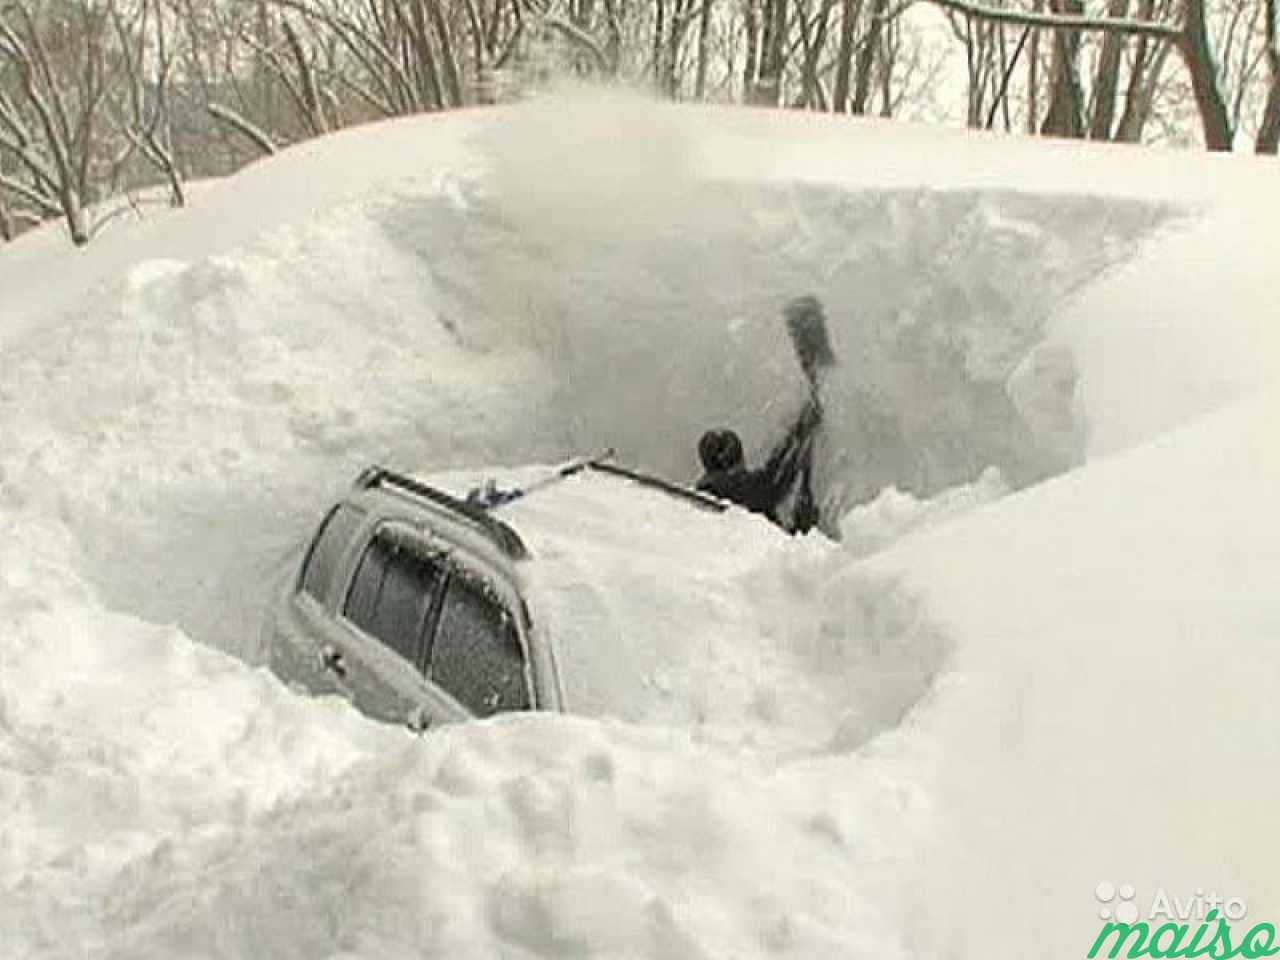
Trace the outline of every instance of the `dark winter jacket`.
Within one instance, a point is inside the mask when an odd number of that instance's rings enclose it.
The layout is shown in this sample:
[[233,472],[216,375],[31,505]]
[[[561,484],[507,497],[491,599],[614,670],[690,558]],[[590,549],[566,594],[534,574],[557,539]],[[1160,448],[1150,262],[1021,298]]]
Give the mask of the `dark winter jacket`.
[[727,470],[708,472],[697,482],[697,489],[741,506],[753,512],[763,514],[776,522],[776,509],[785,496],[788,487],[779,485],[776,479],[771,477],[766,470],[751,470],[741,464]]
[[697,483],[697,489],[737,504],[753,512],[759,513],[778,523],[778,509],[803,471],[807,479],[807,468],[812,452],[812,435],[820,419],[819,407],[812,400],[805,407],[786,435],[774,449],[763,468],[753,470],[740,463],[728,469],[708,472]]

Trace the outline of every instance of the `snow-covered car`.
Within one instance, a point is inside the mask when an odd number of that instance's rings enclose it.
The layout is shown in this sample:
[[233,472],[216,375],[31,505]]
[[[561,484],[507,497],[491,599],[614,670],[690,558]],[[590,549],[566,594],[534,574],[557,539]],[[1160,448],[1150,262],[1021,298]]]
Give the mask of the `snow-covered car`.
[[269,623],[270,665],[281,678],[317,694],[338,693],[375,719],[420,729],[439,723],[529,709],[597,713],[649,719],[706,718],[711,703],[737,703],[751,694],[727,695],[720,656],[735,657],[734,610],[741,611],[748,586],[734,579],[760,553],[787,539],[766,522],[690,489],[598,459],[573,463],[550,474],[533,469],[504,476],[516,494],[474,487],[468,496],[446,492],[445,485],[464,491],[477,479],[458,476],[434,483],[381,468],[369,468],[323,519],[295,578],[274,606]]

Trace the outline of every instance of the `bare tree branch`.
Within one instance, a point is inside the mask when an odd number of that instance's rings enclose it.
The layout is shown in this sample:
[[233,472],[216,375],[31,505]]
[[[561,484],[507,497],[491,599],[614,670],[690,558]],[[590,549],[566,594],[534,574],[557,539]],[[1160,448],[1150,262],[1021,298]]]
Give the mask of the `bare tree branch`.
[[1113,31],[1135,35],[1153,37],[1177,42],[1182,38],[1183,30],[1166,24],[1120,18],[1112,19],[1078,15],[1037,13],[989,6],[969,0],[927,0],[936,5],[969,16],[994,22],[1026,27],[1057,28],[1108,32]]
[[42,214],[52,217],[60,216],[62,212],[61,206],[55,200],[20,182],[4,175],[0,175],[0,188],[4,188],[17,195],[38,209]]
[[541,15],[542,22],[549,27],[561,33],[590,53],[602,71],[609,72],[611,65],[610,59],[604,49],[588,34],[573,24],[554,14],[549,13]]
[[228,107],[215,103],[210,103],[206,105],[207,112],[216,119],[226,124],[247,138],[265,154],[270,155],[277,153],[277,148],[269,134]]

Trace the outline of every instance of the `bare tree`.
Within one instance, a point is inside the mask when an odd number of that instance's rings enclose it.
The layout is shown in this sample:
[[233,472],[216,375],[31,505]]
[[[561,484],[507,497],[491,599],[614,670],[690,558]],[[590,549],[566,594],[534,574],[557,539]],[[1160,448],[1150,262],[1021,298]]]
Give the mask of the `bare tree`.
[[853,59],[855,54],[855,40],[857,36],[857,26],[862,7],[862,0],[841,0],[841,27],[838,51],[836,57],[836,75],[831,107],[832,111],[841,112],[847,111],[849,105]]
[[869,20],[866,32],[856,56],[853,93],[851,105],[851,111],[856,114],[866,113],[869,100],[872,90],[873,69],[877,57],[883,53],[880,40],[889,12],[888,0],[870,0]]
[[[115,27],[118,44],[126,74],[128,114],[119,120],[130,146],[140,152],[163,176],[169,187],[173,206],[182,206],[186,203],[182,176],[173,151],[168,92],[173,60],[167,39],[164,10],[151,0],[141,0],[137,23],[128,24],[115,0],[108,0],[106,9]],[[148,78],[146,68],[149,62],[154,64],[154,73]],[[154,49],[148,49],[148,37],[154,40]],[[148,24],[153,27],[153,34],[148,34]]]
[[76,15],[64,38],[72,52],[75,70],[57,70],[40,24],[24,0],[10,0],[0,8],[0,58],[5,59],[17,83],[0,86],[0,149],[16,162],[17,174],[0,180],[0,185],[44,215],[56,212],[64,218],[72,239],[78,246],[90,241],[90,228],[85,208],[90,196],[90,179],[100,111],[108,87],[103,42],[105,17],[87,5],[73,4],[69,12]]
[[1280,4],[1275,0],[1265,0],[1264,16],[1265,28],[1265,47],[1269,81],[1265,104],[1255,141],[1255,150],[1260,153],[1275,155],[1280,141]]
[[[1181,24],[1114,18],[1095,18],[1072,12],[1036,13],[993,7],[967,0],[932,0],[935,4],[973,16],[1002,23],[1055,29],[1061,35],[1089,31],[1105,34],[1111,32],[1155,38],[1169,42],[1181,55],[1192,86],[1205,144],[1211,151],[1231,150],[1233,134],[1227,103],[1221,88],[1212,46],[1208,33],[1204,0],[1185,0]],[[1073,80],[1066,72],[1074,67],[1072,51],[1066,48],[1060,55],[1055,50],[1055,86],[1067,86],[1067,92],[1054,95],[1063,102],[1058,112],[1068,112],[1073,108],[1068,98],[1074,98]],[[1060,133],[1074,128],[1070,116],[1050,122],[1047,117],[1043,130]]]
[[758,55],[754,60],[756,69],[747,79],[746,98],[749,103],[759,106],[777,106],[781,100],[783,75],[786,67],[787,35],[789,25],[787,0],[764,0],[760,10]]

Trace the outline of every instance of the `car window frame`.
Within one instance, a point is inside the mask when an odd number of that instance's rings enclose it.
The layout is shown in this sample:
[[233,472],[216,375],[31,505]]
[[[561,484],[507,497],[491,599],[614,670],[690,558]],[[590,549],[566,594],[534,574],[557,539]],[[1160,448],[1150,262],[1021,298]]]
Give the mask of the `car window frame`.
[[[409,671],[417,681],[430,688],[430,695],[448,702],[461,715],[475,719],[479,717],[428,676],[430,652],[435,643],[443,604],[456,568],[489,585],[500,606],[513,619],[522,660],[524,688],[530,711],[541,711],[559,702],[554,690],[545,698],[539,686],[541,675],[548,670],[554,684],[556,669],[541,660],[528,605],[513,571],[468,542],[464,535],[452,536],[448,519],[442,518],[440,531],[407,510],[384,511],[366,504],[344,499],[331,507],[313,537],[293,590],[294,598],[338,631],[336,642],[367,645],[379,661],[389,658]],[[345,609],[362,559],[376,537],[389,528],[413,548],[434,559],[441,568],[442,578],[438,593],[425,617],[418,660],[415,664],[345,615]],[[323,532],[336,512],[344,507],[357,511],[361,519],[338,555],[327,595],[321,600],[302,590],[303,573]]]
[[[431,618],[431,632],[425,645],[421,673],[424,680],[474,718],[478,718],[477,714],[460,701],[448,690],[430,677],[430,666],[442,618],[443,606],[454,579],[466,576],[490,586],[498,606],[511,618],[521,656],[525,698],[529,705],[527,710],[502,712],[511,713],[533,712],[542,709],[535,670],[527,603],[517,587],[503,572],[476,557],[462,546],[445,554],[445,567],[446,577]],[[466,573],[460,575],[459,568]]]
[[[344,597],[349,576],[347,572],[349,553],[353,543],[361,542],[364,536],[363,529],[369,522],[371,514],[366,507],[341,499],[329,509],[311,537],[294,581],[291,592],[295,598],[306,601],[323,610],[332,609],[337,586],[341,585]],[[338,547],[329,576],[329,582],[319,597],[305,587],[307,577],[321,541],[339,512],[346,510],[356,515],[358,519],[344,543]],[[342,577],[341,583],[336,582]]]
[[[342,627],[408,666],[422,679],[426,680],[425,667],[427,651],[430,645],[429,636],[433,635],[438,614],[450,575],[445,559],[449,552],[422,530],[405,520],[396,518],[380,518],[375,521],[364,534],[355,538],[357,545],[347,565],[347,572],[341,592],[337,594],[332,610],[333,619]],[[383,531],[390,531],[395,538],[402,540],[406,548],[414,551],[439,569],[438,585],[419,627],[417,658],[413,661],[348,616],[346,612],[361,564]]]

